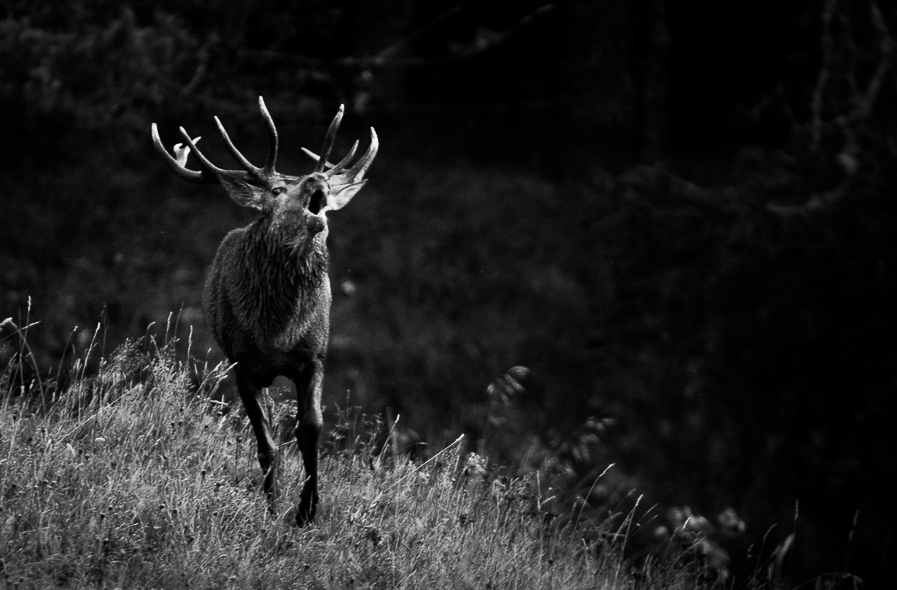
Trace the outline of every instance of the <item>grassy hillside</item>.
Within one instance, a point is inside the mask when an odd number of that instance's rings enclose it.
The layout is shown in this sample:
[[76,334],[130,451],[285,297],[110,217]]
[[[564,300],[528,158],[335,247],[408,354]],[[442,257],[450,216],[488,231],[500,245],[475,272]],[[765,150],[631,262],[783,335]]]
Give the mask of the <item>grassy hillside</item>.
[[[175,343],[129,342],[101,361],[91,377],[83,374],[88,358],[75,363],[71,384],[48,400],[24,399],[15,386],[24,369],[6,371],[0,386],[0,585],[9,588],[84,587],[135,588],[356,588],[628,588],[634,584],[617,548],[596,539],[618,537],[621,531],[575,528],[569,519],[549,518],[550,492],[539,478],[508,479],[492,474],[476,454],[466,454],[461,438],[419,463],[394,454],[390,438],[377,445],[379,421],[346,414],[327,433],[322,463],[323,501],[315,525],[300,530],[294,525],[288,500],[298,494],[303,477],[295,445],[284,436],[283,499],[272,515],[258,489],[259,474],[253,440],[246,419],[209,398],[225,374],[227,365],[190,367],[176,359]],[[665,584],[688,585],[686,574],[669,569],[649,579]]]

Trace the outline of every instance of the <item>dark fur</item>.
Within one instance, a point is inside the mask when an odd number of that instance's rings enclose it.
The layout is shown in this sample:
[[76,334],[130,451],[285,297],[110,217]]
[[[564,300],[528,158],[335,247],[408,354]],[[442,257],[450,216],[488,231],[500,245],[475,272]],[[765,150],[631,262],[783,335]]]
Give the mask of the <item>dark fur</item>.
[[276,497],[277,445],[271,434],[270,403],[264,390],[280,374],[295,382],[299,407],[296,435],[308,477],[300,497],[297,520],[304,524],[314,518],[317,502],[317,445],[322,426],[321,390],[329,330],[330,289],[329,284],[326,221],[312,215],[304,206],[308,198],[301,194],[281,196],[288,202],[264,212],[262,217],[246,227],[231,231],[221,243],[208,275],[203,296],[203,307],[216,339],[230,360],[237,363],[234,370],[240,395],[254,429],[258,444],[258,459],[265,475],[264,490],[272,500]]

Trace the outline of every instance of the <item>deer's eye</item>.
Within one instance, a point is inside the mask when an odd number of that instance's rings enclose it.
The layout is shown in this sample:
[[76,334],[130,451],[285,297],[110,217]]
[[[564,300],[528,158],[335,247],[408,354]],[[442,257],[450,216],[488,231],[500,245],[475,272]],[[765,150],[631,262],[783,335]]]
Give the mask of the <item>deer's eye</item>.
[[285,187],[281,186],[277,186],[272,189],[273,193],[278,196],[285,193],[287,189]]

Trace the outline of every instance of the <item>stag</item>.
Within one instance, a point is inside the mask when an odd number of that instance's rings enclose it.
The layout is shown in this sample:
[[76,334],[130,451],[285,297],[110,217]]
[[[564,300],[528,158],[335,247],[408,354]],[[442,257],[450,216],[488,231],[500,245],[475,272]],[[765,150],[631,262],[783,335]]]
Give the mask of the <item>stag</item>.
[[[225,145],[243,170],[226,170],[213,165],[197,147],[198,137],[194,139],[180,126],[185,144],[176,144],[171,155],[162,145],[156,124],[151,124],[154,145],[177,176],[190,182],[220,184],[237,204],[258,209],[261,215],[248,226],[230,231],[221,243],[209,271],[203,293],[203,308],[216,340],[231,362],[240,396],[257,440],[258,458],[263,474],[263,489],[273,508],[277,496],[276,477],[279,462],[276,443],[271,432],[272,406],[267,389],[277,376],[285,376],[295,383],[298,406],[296,437],[306,475],[296,514],[297,523],[304,526],[314,518],[318,502],[318,443],[322,427],[321,395],[328,338],[331,295],[328,273],[327,225],[326,212],[343,208],[367,181],[363,178],[378,151],[378,138],[372,127],[370,148],[352,164],[359,142],[355,142],[345,157],[335,165],[328,161],[344,111],[342,105],[329,127],[320,156],[303,148],[317,163],[312,174],[296,177],[274,171],[278,152],[278,132],[261,96],[258,101],[270,142],[264,167],[256,167],[235,147],[217,116],[215,120]],[[199,170],[187,169],[187,158],[192,151],[199,163]]]

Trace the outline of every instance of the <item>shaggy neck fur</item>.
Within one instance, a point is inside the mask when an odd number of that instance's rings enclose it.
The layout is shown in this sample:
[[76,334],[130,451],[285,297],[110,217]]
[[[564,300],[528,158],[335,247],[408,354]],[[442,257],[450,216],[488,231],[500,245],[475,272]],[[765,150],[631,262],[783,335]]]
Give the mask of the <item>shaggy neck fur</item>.
[[306,228],[287,223],[274,223],[270,217],[262,217],[246,228],[248,234],[243,242],[243,250],[237,258],[240,262],[239,280],[242,284],[236,291],[242,298],[237,304],[251,324],[260,327],[264,338],[272,338],[282,333],[297,315],[297,310],[307,314],[305,308],[317,300],[316,293],[321,286],[328,269],[328,255],[326,247],[326,230],[311,237]]

